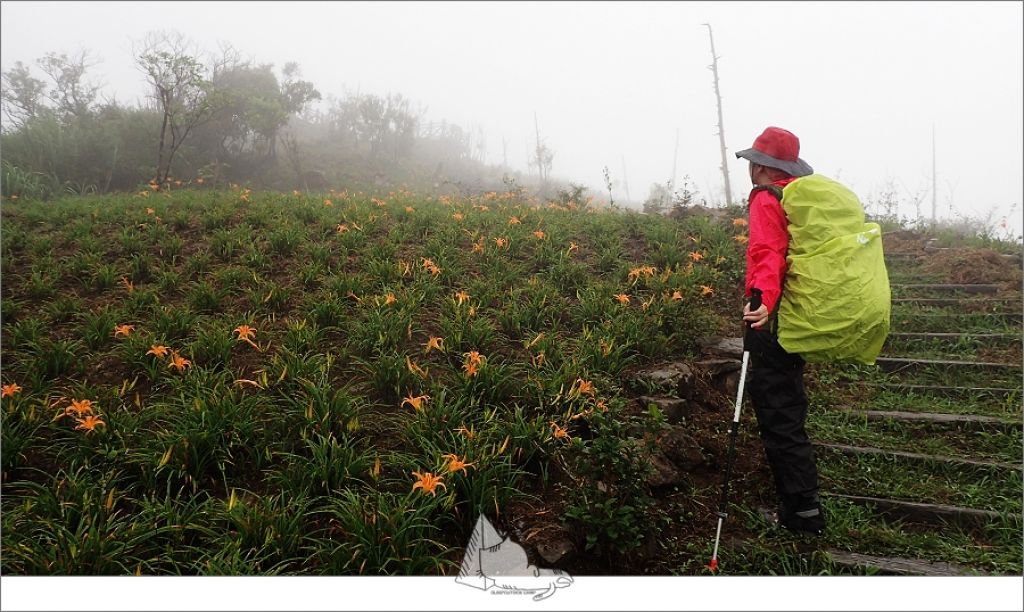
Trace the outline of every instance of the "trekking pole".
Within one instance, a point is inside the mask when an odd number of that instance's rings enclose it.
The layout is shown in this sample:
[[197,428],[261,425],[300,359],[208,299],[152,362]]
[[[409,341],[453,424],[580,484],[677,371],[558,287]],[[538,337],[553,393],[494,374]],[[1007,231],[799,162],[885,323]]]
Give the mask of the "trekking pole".
[[[713,555],[709,567],[712,572],[717,569],[718,561],[717,557],[723,521],[728,516],[727,512],[729,485],[733,460],[735,455],[735,449],[746,374],[749,360],[749,351],[745,343],[733,420],[729,432],[729,446],[721,496]],[[756,288],[751,289],[750,310],[752,312],[760,308],[762,304],[762,291]],[[744,334],[753,333],[748,322]]]

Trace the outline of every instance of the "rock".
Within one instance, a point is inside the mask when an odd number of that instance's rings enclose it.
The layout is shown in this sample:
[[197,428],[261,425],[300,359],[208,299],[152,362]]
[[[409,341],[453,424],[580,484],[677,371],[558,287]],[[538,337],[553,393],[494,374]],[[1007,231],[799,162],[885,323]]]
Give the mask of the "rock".
[[651,488],[669,486],[682,484],[686,482],[686,478],[683,472],[678,468],[666,457],[660,453],[648,454],[648,460],[654,471],[648,476],[647,483]]
[[699,341],[699,345],[703,354],[708,356],[741,359],[743,351],[743,338],[711,337]]
[[654,404],[665,416],[666,421],[670,424],[677,425],[683,422],[690,412],[690,402],[684,399],[656,396],[642,396],[637,399],[643,411],[647,411],[649,404]]
[[713,377],[740,370],[743,363],[739,360],[722,358],[714,358],[712,359],[707,359],[694,363],[694,367],[708,374]]
[[575,546],[573,542],[567,538],[563,537],[556,537],[553,539],[542,542],[535,547],[537,553],[547,563],[551,565],[558,565],[575,552]]
[[655,441],[659,451],[677,467],[687,471],[691,471],[705,463],[705,458],[698,442],[683,427],[670,425],[665,430]]
[[712,388],[730,397],[735,396],[737,391],[741,366],[741,361],[732,359],[714,358],[716,359],[706,359],[695,363],[694,367],[709,381]]
[[645,388],[656,388],[675,393],[680,397],[690,399],[692,395],[694,376],[692,369],[685,363],[679,362],[674,362],[653,367],[637,372],[634,379],[636,383]]

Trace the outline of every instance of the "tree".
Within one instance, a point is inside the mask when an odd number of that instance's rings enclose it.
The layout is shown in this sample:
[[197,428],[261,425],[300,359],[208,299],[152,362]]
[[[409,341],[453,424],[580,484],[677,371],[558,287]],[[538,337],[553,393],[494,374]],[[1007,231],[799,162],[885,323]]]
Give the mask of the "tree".
[[549,149],[546,144],[542,143],[539,133],[536,112],[535,115],[536,146],[534,152],[534,156],[530,161],[530,165],[537,167],[539,176],[539,190],[542,196],[545,192],[553,162],[554,152]]
[[658,183],[653,183],[650,187],[649,195],[643,204],[643,213],[648,214],[660,215],[664,213],[670,205],[672,200],[672,193],[668,186]]
[[716,55],[714,46],[712,29],[710,24],[706,23],[702,25],[708,26],[712,58],[712,63],[708,68],[712,71],[714,79],[714,90],[716,97],[717,105],[718,127],[718,134],[720,145],[720,151],[722,160],[721,169],[723,174],[725,191],[726,205],[732,204],[731,189],[728,168],[728,160],[726,152],[722,107],[722,100],[720,92],[717,60],[721,58]]
[[178,33],[158,33],[148,36],[140,50],[135,55],[136,63],[153,88],[153,95],[162,113],[162,119],[159,137],[155,182],[160,185],[166,182],[175,155],[193,130],[210,119],[216,107],[214,98],[211,94],[211,82],[205,77],[206,69],[191,49],[191,45]]
[[66,123],[76,119],[81,120],[93,111],[100,85],[84,81],[85,73],[94,63],[86,50],[81,52],[76,56],[70,57],[65,53],[48,53],[38,61],[41,70],[48,75],[54,85],[47,94],[60,118]]
[[15,131],[21,128],[25,123],[38,116],[46,109],[41,100],[45,94],[45,82],[32,76],[29,67],[20,61],[16,61],[12,69],[2,73],[2,103],[3,113],[9,120],[4,131]]

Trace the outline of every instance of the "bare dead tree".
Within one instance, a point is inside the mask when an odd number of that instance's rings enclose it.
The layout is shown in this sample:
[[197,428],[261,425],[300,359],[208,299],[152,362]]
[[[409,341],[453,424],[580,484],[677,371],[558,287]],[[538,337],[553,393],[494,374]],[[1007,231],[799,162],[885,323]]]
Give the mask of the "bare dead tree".
[[709,35],[712,59],[712,63],[708,68],[713,72],[714,80],[714,90],[717,102],[718,132],[722,162],[721,167],[724,179],[726,202],[728,205],[732,200],[724,132],[722,105],[719,83],[719,77],[717,69],[717,61],[720,57],[715,54],[711,24],[705,23],[709,31]]
[[539,133],[539,129],[536,112],[535,115],[535,127],[536,141],[535,156],[530,165],[535,165],[538,167],[540,191],[542,195],[545,193],[548,179],[550,175],[554,154],[546,145],[542,143]]

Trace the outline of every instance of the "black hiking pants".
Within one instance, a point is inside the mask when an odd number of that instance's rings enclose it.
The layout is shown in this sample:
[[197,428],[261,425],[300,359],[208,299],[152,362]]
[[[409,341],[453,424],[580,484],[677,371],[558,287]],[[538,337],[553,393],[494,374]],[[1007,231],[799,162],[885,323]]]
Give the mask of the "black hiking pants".
[[745,348],[751,352],[747,383],[767,458],[783,508],[789,511],[804,510],[817,504],[819,483],[813,449],[805,429],[808,406],[803,380],[805,362],[799,355],[789,354],[779,344],[774,332],[752,330],[747,333]]

